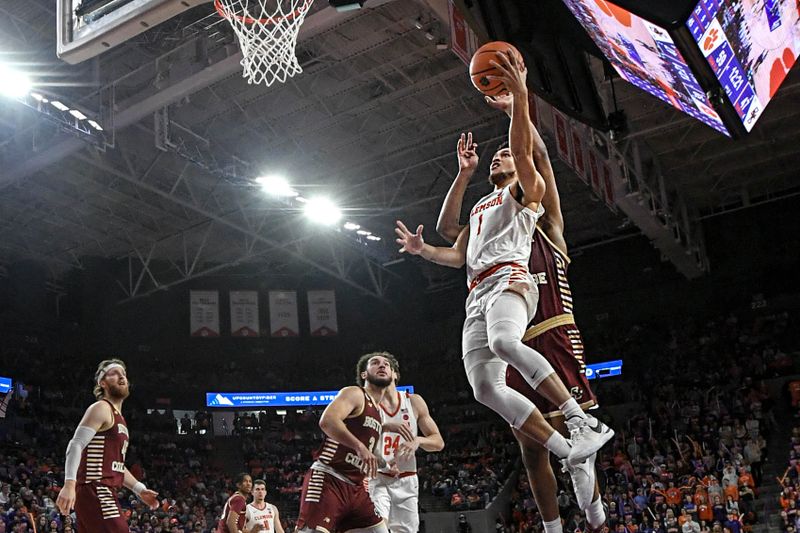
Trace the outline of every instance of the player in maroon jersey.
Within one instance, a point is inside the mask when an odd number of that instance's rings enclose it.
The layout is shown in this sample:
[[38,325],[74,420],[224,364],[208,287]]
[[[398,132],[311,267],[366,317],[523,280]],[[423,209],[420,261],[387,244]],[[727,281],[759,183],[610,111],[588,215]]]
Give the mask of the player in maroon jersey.
[[[377,511],[365,488],[365,479],[375,477],[381,459],[375,452],[375,446],[379,443],[382,431],[381,414],[378,407],[385,391],[394,378],[394,367],[387,353],[373,353],[362,356],[357,365],[357,386],[344,387],[322,414],[319,425],[325,435],[315,460],[305,477],[302,490],[300,511],[297,526],[297,533],[348,531],[366,531],[378,533],[388,533],[388,528]],[[388,429],[399,432],[409,442],[414,437],[405,425],[393,426]]]
[[62,514],[68,514],[73,507],[76,511],[78,530],[82,532],[101,533],[130,532],[116,497],[117,488],[123,486],[131,490],[152,509],[158,508],[157,493],[147,488],[129,472],[124,463],[129,440],[129,434],[125,420],[121,413],[122,402],[130,395],[125,363],[118,359],[108,359],[100,363],[95,374],[94,394],[98,401],[87,409],[67,447],[64,485],[57,498],[57,505]]
[[247,500],[251,493],[253,484],[251,476],[245,473],[241,473],[236,476],[235,481],[237,491],[229,497],[223,509],[223,513],[218,522],[215,533],[256,533],[264,529],[263,524],[257,524],[251,529],[246,529],[245,525],[246,521],[246,516]]
[[[564,233],[564,224],[556,181],[545,143],[531,122],[534,145],[533,157],[535,166],[545,180],[546,191],[541,203],[545,211],[537,225],[533,239],[529,268],[538,285],[539,299],[536,314],[522,340],[546,358],[569,392],[583,411],[597,404],[586,378],[582,340],[572,314],[572,296],[566,276],[569,261]],[[512,427],[523,453],[523,459],[534,496],[543,518],[545,533],[562,533],[557,501],[557,485],[547,449]],[[460,170],[445,200],[436,229],[442,237],[452,242],[460,231],[459,218],[462,200],[471,176],[477,166],[478,157],[471,136],[461,139],[457,148]],[[605,522],[605,515],[595,479],[594,456],[575,466],[565,465],[572,477],[579,506],[585,512],[590,528],[602,528]],[[516,369],[508,365],[506,379],[508,386],[521,393],[534,402],[551,425],[564,435],[568,435],[568,427],[560,408],[532,389]],[[513,97],[509,95],[504,97],[486,98],[489,105],[511,116]]]

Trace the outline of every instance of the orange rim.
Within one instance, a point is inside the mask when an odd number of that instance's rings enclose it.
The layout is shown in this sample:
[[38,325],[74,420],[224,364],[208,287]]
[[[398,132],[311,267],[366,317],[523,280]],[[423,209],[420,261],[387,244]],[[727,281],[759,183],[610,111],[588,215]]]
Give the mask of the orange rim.
[[221,0],[214,0],[214,6],[219,15],[226,19],[230,19],[232,17],[245,24],[252,25],[257,23],[264,25],[273,25],[278,23],[283,20],[291,20],[307,11],[313,1],[314,0],[305,0],[302,6],[301,6],[285,16],[274,17],[258,19],[247,16],[241,16],[233,14],[229,15],[225,8],[222,4]]

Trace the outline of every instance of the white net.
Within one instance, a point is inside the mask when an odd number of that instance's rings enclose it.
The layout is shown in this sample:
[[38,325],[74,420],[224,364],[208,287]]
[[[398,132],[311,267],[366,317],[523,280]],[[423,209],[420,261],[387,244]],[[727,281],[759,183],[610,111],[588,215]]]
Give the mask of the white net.
[[314,0],[215,0],[215,6],[220,15],[228,20],[237,36],[242,54],[243,77],[251,84],[265,84],[270,87],[275,81],[284,82],[302,71],[295,53],[299,29]]

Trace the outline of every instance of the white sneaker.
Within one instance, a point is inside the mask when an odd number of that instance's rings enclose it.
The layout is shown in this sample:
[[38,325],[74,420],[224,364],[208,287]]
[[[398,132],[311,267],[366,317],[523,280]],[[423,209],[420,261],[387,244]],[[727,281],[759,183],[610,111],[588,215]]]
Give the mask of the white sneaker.
[[581,419],[575,417],[566,422],[567,426],[570,431],[570,438],[572,447],[566,460],[570,465],[575,466],[581,463],[588,458],[593,455],[606,443],[614,436],[614,431],[597,419],[591,416]]
[[581,511],[585,511],[592,503],[595,489],[596,481],[595,462],[596,454],[594,454],[577,465],[569,465],[566,458],[561,460],[563,467],[561,472],[568,472],[572,480],[574,490],[578,506]]

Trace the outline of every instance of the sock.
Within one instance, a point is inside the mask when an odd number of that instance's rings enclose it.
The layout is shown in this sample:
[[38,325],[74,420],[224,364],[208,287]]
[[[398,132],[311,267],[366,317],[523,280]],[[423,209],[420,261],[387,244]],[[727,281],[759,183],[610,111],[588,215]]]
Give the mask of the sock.
[[580,407],[574,398],[570,397],[566,402],[559,406],[559,408],[562,412],[567,420],[575,417],[582,418],[587,418],[587,416]]
[[554,454],[560,459],[566,458],[569,454],[571,446],[567,440],[559,433],[556,431],[553,432],[544,444],[545,448],[552,452]]
[[563,533],[562,525],[560,517],[558,517],[551,521],[543,521],[543,524],[545,533]]
[[604,510],[602,504],[601,498],[597,497],[585,511],[586,515],[587,521],[592,528],[596,528],[604,524],[606,519]]

